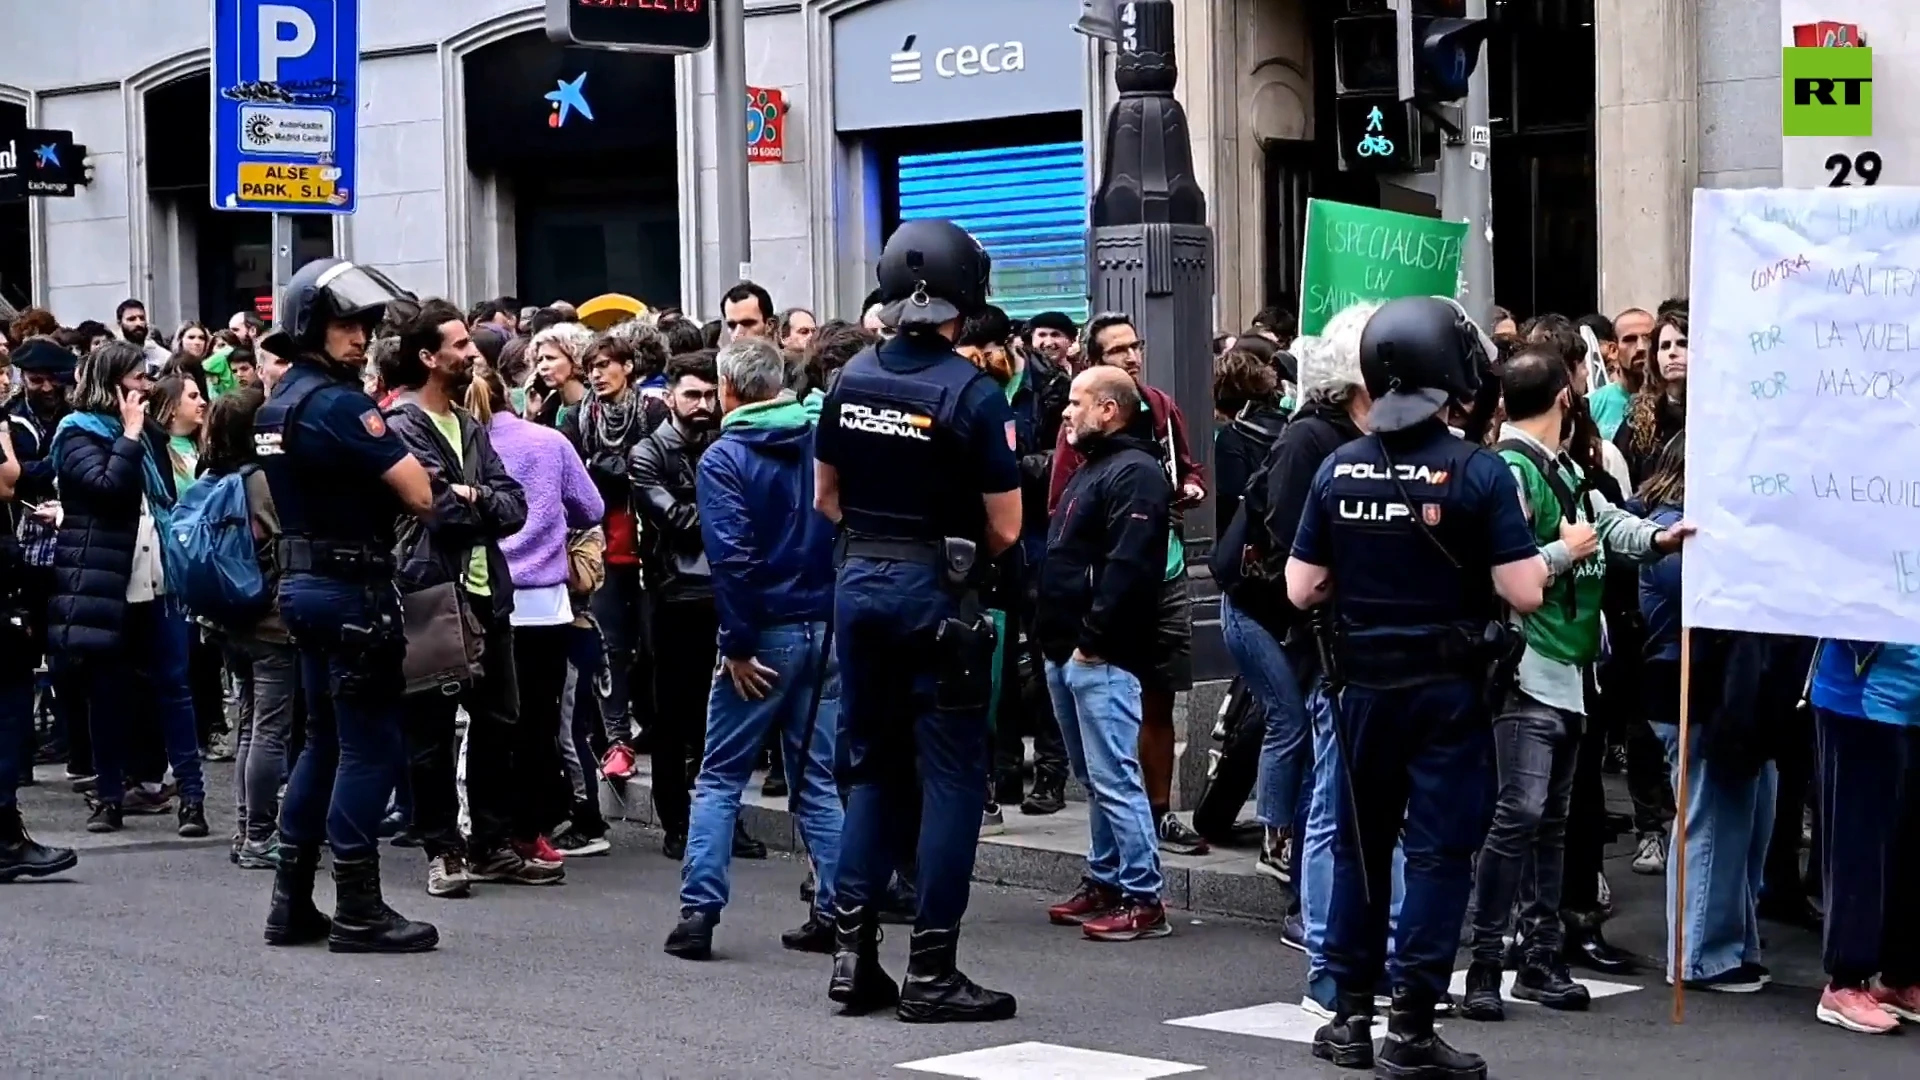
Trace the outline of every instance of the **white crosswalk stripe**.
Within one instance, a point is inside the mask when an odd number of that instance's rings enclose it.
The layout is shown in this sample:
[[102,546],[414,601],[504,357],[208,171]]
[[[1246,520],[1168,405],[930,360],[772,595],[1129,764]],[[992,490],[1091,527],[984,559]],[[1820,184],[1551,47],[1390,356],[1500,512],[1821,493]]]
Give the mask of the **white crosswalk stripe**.
[[1203,1066],[1039,1042],[1025,1042],[904,1063],[899,1068],[975,1080],[1148,1080],[1203,1071]]
[[[1597,1000],[1642,990],[1641,986],[1594,979],[1575,979],[1574,981],[1587,988],[1592,999]],[[1533,1004],[1515,999],[1512,995],[1516,972],[1503,972],[1502,995],[1505,1000],[1514,1004]],[[1466,971],[1454,972],[1450,987],[1451,992],[1457,997],[1465,994]]]
[[1326,1021],[1303,1010],[1298,1004],[1276,1002],[1166,1021],[1168,1025],[1292,1042],[1311,1045],[1315,1031]]

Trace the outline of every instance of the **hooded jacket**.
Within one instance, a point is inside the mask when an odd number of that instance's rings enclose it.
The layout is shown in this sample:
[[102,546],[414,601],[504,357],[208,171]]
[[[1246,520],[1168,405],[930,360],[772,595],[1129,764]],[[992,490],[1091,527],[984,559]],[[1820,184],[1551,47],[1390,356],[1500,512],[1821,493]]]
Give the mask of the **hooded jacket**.
[[1083,461],[1066,485],[1051,521],[1045,558],[1040,570],[1035,636],[1047,661],[1064,664],[1077,648],[1138,675],[1151,669],[1156,647],[1159,604],[1166,563],[1173,491],[1153,442],[1131,431],[1084,440],[1076,453]]
[[[418,391],[405,390],[396,397],[387,417],[389,428],[397,433],[430,475],[435,509],[426,526],[425,541],[402,553],[397,579],[404,593],[459,579],[469,565],[472,549],[483,546],[488,567],[488,587],[497,616],[503,620],[512,609],[512,575],[499,541],[520,531],[527,521],[527,497],[519,482],[508,473],[487,432],[465,409],[455,407],[463,448],[458,456],[418,400]],[[470,484],[478,494],[472,502],[461,499],[450,490],[456,484]]]
[[775,626],[831,620],[834,589],[834,527],[814,509],[813,438],[823,396],[816,392],[800,403],[789,390],[769,401],[736,408],[724,418],[720,435],[699,461],[697,485],[699,527],[708,563],[719,626],[719,648],[724,657],[743,660],[756,654],[759,633]]

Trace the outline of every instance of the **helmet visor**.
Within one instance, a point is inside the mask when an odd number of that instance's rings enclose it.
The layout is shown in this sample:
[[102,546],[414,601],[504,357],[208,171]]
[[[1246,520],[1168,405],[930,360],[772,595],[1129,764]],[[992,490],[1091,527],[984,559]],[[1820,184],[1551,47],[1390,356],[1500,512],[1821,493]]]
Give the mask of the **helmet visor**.
[[376,269],[352,263],[343,263],[323,274],[316,284],[316,288],[330,317],[337,319],[358,319],[369,323],[378,322],[391,306],[398,306],[396,313],[404,317],[410,309],[417,309],[417,301],[413,294],[401,288]]

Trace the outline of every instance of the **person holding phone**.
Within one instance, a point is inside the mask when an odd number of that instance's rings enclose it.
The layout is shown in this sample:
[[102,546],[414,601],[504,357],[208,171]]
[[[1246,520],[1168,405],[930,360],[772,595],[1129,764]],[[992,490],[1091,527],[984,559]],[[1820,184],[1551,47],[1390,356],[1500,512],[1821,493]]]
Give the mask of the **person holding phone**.
[[105,834],[122,829],[129,716],[150,716],[157,723],[180,793],[177,828],[181,837],[207,836],[201,763],[188,677],[189,624],[170,605],[159,540],[177,498],[166,431],[147,417],[146,400],[152,381],[138,346],[110,341],[80,363],[73,412],[61,420],[52,437],[51,452],[62,502],[54,559],[54,589],[48,611],[50,652],[84,671],[97,780],[87,831]]

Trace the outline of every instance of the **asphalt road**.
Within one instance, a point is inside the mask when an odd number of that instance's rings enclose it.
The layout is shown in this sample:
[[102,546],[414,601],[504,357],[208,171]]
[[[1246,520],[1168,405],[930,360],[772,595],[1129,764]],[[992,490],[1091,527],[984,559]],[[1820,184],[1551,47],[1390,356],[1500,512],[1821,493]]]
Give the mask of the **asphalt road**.
[[[12,1076],[377,1077],[513,1076],[727,1078],[974,1076],[986,1080],[1130,1080],[1172,1075],[1246,1078],[1355,1076],[1314,1061],[1299,1038],[1313,1026],[1291,1008],[1302,992],[1304,958],[1280,946],[1273,926],[1183,916],[1170,939],[1098,946],[1045,922],[1045,896],[1001,889],[976,888],[963,942],[963,965],[982,982],[1020,994],[1019,1018],[989,1027],[912,1027],[885,1017],[839,1018],[825,998],[826,960],[782,951],[777,934],[804,916],[795,894],[804,868],[786,859],[735,865],[735,893],[709,964],[666,957],[659,946],[676,918],[677,867],[658,855],[657,837],[622,826],[610,857],[576,860],[563,887],[482,887],[471,900],[430,900],[417,851],[389,856],[390,900],[408,914],[437,921],[445,942],[437,953],[405,957],[333,956],[322,949],[272,950],[259,941],[271,875],[232,868],[221,844],[179,845],[161,819],[139,819],[112,847],[88,851],[68,880],[0,887],[0,1074]],[[1883,1039],[1844,1034],[1812,1019],[1817,962],[1810,935],[1784,931],[1771,940],[1781,981],[1757,996],[1689,995],[1686,1025],[1669,1023],[1669,993],[1652,978],[1632,978],[1582,1016],[1515,1005],[1505,1025],[1448,1024],[1458,1043],[1488,1055],[1499,1078],[1648,1077],[1913,1077],[1920,1074],[1920,1031]],[[1656,951],[1655,883],[1618,870],[1617,942]],[[49,832],[78,806],[43,789],[27,802]],[[883,949],[896,976],[904,966],[905,932],[895,929]],[[1118,1056],[1074,1063],[1086,1050]]]

